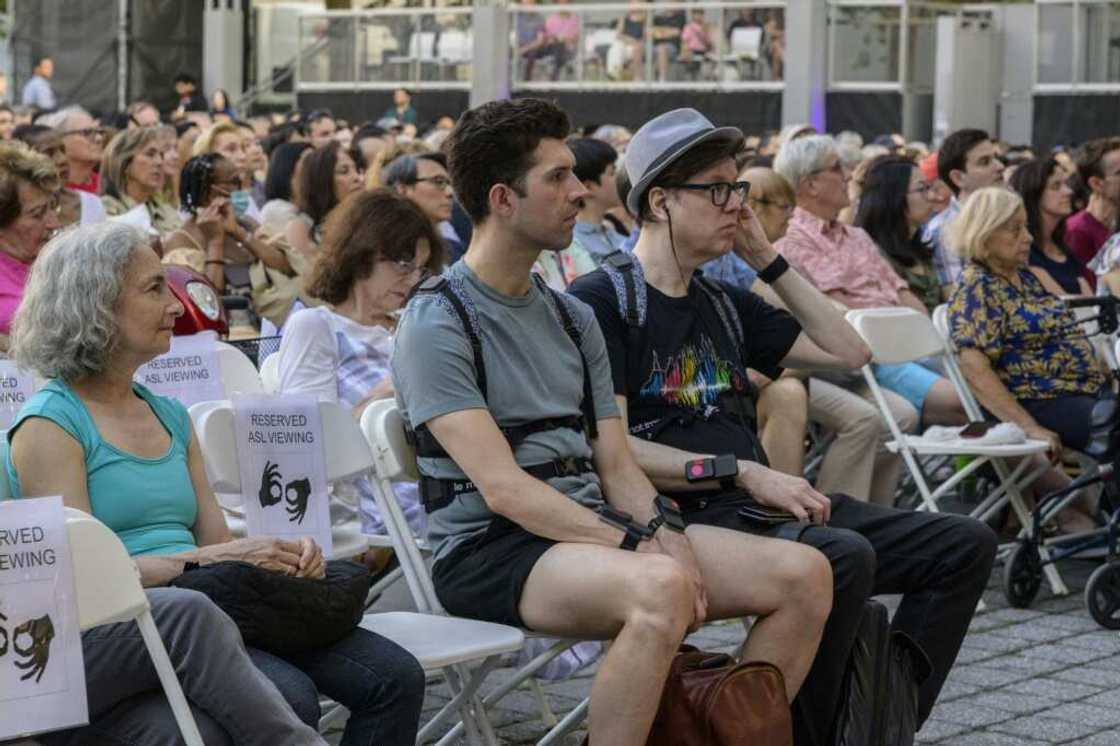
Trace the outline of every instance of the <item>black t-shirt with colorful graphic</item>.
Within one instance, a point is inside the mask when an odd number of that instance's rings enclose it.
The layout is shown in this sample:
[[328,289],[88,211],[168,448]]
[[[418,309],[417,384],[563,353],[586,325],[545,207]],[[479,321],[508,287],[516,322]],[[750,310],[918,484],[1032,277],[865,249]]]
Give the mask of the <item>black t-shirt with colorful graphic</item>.
[[[770,306],[753,293],[720,283],[739,315],[743,331],[744,349],[737,353],[711,301],[693,281],[687,297],[673,298],[644,283],[646,318],[640,332],[631,332],[620,312],[618,288],[602,268],[576,280],[568,291],[593,308],[606,342],[616,393],[627,397],[630,432],[636,436],[697,453],[735,453],[738,458],[767,462],[756,433],[742,425],[738,405],[750,395],[744,368],[752,368],[774,378],[781,373],[780,364],[801,331],[800,324],[787,312]],[[675,498],[697,497],[697,493],[685,493]]]

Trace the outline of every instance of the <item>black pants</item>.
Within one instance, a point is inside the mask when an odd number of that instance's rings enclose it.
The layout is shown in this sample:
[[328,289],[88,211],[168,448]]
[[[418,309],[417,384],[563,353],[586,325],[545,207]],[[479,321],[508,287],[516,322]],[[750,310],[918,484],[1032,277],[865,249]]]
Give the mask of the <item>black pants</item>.
[[[932,675],[921,686],[919,701],[919,723],[926,720],[955,660],[991,570],[996,550],[996,536],[985,524],[961,515],[905,511],[861,502],[844,495],[832,495],[832,516],[828,526],[810,526],[801,533],[800,541],[821,551],[830,559],[834,578],[834,603],[814,663],[793,705],[795,741],[799,746],[825,746],[834,742],[834,730],[848,658],[864,603],[869,597],[880,594],[904,594],[892,621],[892,629],[905,632],[921,646],[933,665]],[[738,500],[720,498],[686,507],[686,521],[772,535],[778,532],[747,526],[736,515]]]

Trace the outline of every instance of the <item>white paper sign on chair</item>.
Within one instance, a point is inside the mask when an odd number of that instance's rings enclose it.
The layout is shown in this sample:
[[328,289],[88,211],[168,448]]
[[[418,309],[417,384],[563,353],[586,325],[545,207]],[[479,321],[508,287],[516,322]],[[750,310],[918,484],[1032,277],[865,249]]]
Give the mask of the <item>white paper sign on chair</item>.
[[211,332],[204,332],[195,335],[173,336],[170,351],[155,358],[137,370],[134,379],[158,394],[176,399],[187,407],[202,401],[216,401],[224,398],[220,364],[216,349],[216,336]]
[[0,739],[70,727],[88,723],[87,695],[73,573],[61,496],[0,502]]
[[11,359],[0,359],[0,431],[8,429],[25,402],[31,397],[36,389],[34,378],[31,372],[16,365]]
[[316,399],[308,395],[286,395],[282,398],[255,395],[234,397],[235,432],[247,531],[248,535],[293,538],[311,535],[329,557],[332,550],[331,531],[321,417]]

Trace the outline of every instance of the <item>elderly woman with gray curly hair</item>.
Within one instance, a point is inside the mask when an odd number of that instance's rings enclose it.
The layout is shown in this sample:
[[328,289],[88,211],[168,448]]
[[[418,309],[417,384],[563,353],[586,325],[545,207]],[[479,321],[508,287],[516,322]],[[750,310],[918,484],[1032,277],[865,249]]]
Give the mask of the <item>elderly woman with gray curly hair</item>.
[[[336,643],[304,653],[275,655],[245,648],[233,622],[203,597],[185,590],[160,588],[185,571],[187,564],[237,560],[298,577],[322,577],[325,565],[321,551],[311,538],[293,541],[264,538],[232,539],[207,479],[199,444],[184,406],[132,381],[138,367],[169,349],[173,323],[184,309],[168,289],[163,265],[140,231],[125,225],[110,223],[73,230],[49,242],[33,267],[25,296],[13,325],[12,352],[16,362],[51,380],[21,410],[8,433],[10,447],[5,464],[14,496],[62,495],[66,505],[89,512],[114,530],[136,562],[188,696],[211,735],[205,743],[320,743],[315,730],[302,724],[318,721],[317,688],[351,711],[341,744],[413,744],[426,680],[413,656],[388,640],[358,627]],[[105,727],[124,738],[146,743],[178,743],[163,697],[151,698],[157,682],[133,635],[110,626],[87,631],[83,638],[93,728]]]

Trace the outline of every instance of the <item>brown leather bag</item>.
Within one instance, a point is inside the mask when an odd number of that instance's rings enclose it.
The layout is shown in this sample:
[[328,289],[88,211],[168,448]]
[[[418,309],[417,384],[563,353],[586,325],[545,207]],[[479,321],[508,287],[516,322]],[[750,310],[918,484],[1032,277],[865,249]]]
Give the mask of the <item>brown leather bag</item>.
[[658,710],[646,746],[792,746],[793,740],[790,708],[781,671],[772,664],[761,662],[738,663],[730,655],[705,652],[683,644],[671,667]]

